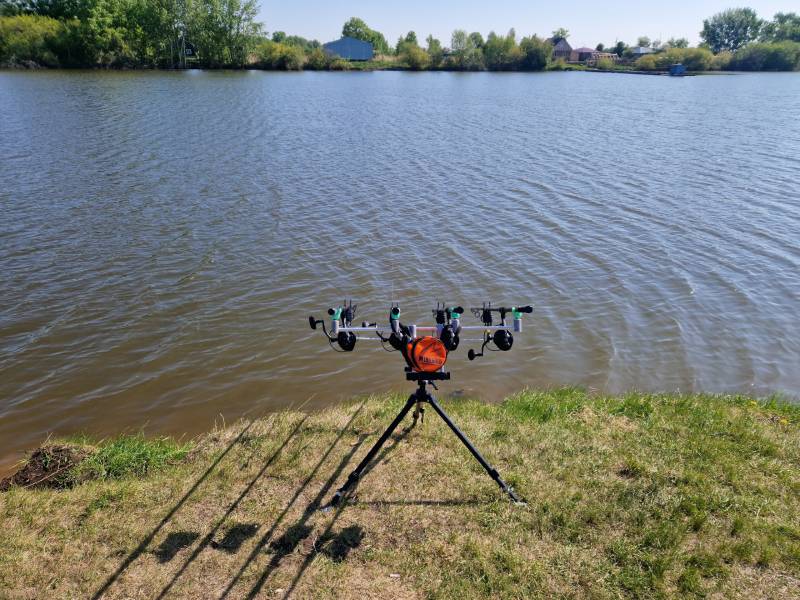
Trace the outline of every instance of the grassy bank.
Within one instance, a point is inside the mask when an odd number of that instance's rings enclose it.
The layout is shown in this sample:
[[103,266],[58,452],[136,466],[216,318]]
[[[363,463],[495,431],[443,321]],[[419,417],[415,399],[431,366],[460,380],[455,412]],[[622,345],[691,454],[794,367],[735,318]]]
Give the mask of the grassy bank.
[[528,502],[528,507],[513,507],[430,410],[423,425],[396,435],[348,504],[330,513],[318,511],[400,407],[402,397],[377,397],[310,415],[289,412],[215,431],[189,446],[160,441],[154,450],[141,437],[101,444],[99,450],[81,441],[90,475],[66,490],[12,489],[0,495],[0,595],[11,598],[88,597],[101,593],[110,598],[213,597],[383,598],[678,597],[712,595],[721,597],[800,598],[800,410],[738,397],[629,395],[624,397],[595,397],[576,390],[525,392],[497,406],[462,400],[445,400],[445,408]]

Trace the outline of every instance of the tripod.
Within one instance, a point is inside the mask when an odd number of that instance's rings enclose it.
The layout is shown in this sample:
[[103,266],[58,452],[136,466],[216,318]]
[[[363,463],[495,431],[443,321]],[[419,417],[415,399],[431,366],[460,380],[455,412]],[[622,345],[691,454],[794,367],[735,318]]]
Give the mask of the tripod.
[[411,409],[415,407],[412,426],[416,423],[418,416],[424,416],[424,403],[429,404],[467,448],[488,474],[511,499],[515,504],[524,505],[524,501],[514,492],[513,488],[504,482],[497,471],[486,460],[454,423],[432,395],[425,388],[429,382],[432,386],[434,380],[450,380],[450,374],[445,372],[422,373],[406,371],[406,380],[418,382],[418,389],[410,395],[404,406],[392,422],[358,465],[348,477],[344,485],[336,491],[330,502],[329,507],[337,506],[344,496],[355,487],[362,476],[363,472]]

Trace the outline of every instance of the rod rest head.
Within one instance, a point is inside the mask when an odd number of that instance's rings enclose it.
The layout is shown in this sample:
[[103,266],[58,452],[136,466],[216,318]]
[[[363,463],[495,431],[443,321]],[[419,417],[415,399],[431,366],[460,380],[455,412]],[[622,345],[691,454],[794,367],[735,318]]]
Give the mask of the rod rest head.
[[406,372],[406,379],[409,381],[423,381],[446,380],[450,380],[450,372],[430,372],[426,373],[410,372]]

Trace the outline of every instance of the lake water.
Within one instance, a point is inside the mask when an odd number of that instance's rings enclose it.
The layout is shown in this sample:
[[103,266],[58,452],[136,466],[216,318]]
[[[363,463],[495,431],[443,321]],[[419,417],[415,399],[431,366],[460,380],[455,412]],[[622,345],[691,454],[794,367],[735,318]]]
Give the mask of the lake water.
[[360,303],[357,319],[385,320],[390,300],[400,301],[406,320],[429,321],[436,299],[475,307],[484,301],[536,306],[511,352],[468,363],[463,345],[448,364],[454,378],[441,391],[494,399],[527,386],[577,385],[608,392],[639,390],[800,394],[800,73],[673,78],[580,73],[533,74],[180,72],[1,72],[0,86],[0,458],[5,467],[50,434],[138,432],[196,434],[217,422],[303,404],[317,408],[357,394],[405,389],[401,358],[365,341],[351,354],[334,353],[305,320],[348,296]]

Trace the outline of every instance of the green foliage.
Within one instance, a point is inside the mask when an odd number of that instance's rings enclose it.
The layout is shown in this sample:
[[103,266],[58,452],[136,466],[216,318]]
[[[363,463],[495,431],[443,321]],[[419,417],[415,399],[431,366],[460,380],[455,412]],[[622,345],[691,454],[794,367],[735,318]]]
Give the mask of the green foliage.
[[636,69],[647,71],[657,70],[659,68],[657,63],[656,56],[651,54],[652,55],[645,55],[636,60],[635,65],[634,65]]
[[733,58],[733,54],[730,52],[720,52],[712,57],[710,68],[712,70],[728,70]]
[[796,13],[777,13],[774,17],[773,21],[766,22],[761,29],[761,41],[767,42],[790,41],[800,42],[800,16]]
[[552,46],[546,41],[534,35],[535,36],[526,37],[521,40],[519,47],[522,55],[520,64],[523,70],[538,71],[545,69],[552,55]]
[[343,25],[342,34],[343,37],[350,37],[371,43],[376,53],[385,54],[389,54],[389,47],[385,37],[381,33],[371,29],[361,18],[353,17]]
[[689,44],[688,39],[684,38],[670,38],[667,42],[667,46],[671,48],[688,48]]
[[716,14],[703,22],[703,29],[700,34],[703,40],[715,54],[725,50],[735,51],[757,38],[763,22],[758,17],[754,10],[747,8],[738,8],[724,11]]
[[469,38],[475,47],[484,50],[485,41],[481,33],[477,32],[473,32],[469,34]]
[[426,41],[427,43],[427,50],[430,60],[430,68],[438,68],[440,67],[444,57],[443,53],[443,49],[440,41],[431,35],[429,35]]
[[624,53],[627,48],[627,46],[624,42],[620,41],[619,41],[614,46],[612,51],[618,55],[620,57],[622,57]]
[[418,45],[406,42],[403,46],[400,56],[402,61],[412,70],[425,70],[430,66],[431,60],[428,52],[418,46]]
[[32,15],[21,15],[10,17],[0,17],[0,63],[7,63],[11,64],[31,61],[46,66],[54,67],[61,66],[57,52],[66,34],[66,27],[64,23],[51,18]]
[[552,37],[555,42],[561,39],[567,39],[570,34],[567,29],[562,27],[557,29],[552,32]]
[[651,45],[651,41],[649,37],[647,36],[640,36],[637,40],[636,46],[641,47],[650,47]]
[[457,70],[482,70],[484,66],[483,52],[475,46],[474,40],[470,38],[464,30],[455,30],[452,35],[451,42],[451,46],[452,54],[449,56],[446,64],[449,68]]
[[483,48],[484,60],[486,67],[490,70],[511,70],[517,68],[522,59],[522,52],[516,42],[515,36],[515,32],[512,28],[506,36],[499,36],[493,32],[490,32]]
[[[302,48],[284,43],[279,43],[269,40],[263,40],[255,47],[254,52],[257,66],[267,69],[282,70],[301,70],[305,62],[305,55]],[[327,64],[327,57],[324,57],[324,66],[318,68],[324,68]],[[316,65],[320,64],[318,55],[315,57]],[[320,49],[317,49],[324,55],[324,52]]]
[[616,67],[616,63],[612,59],[606,58],[602,58],[597,60],[595,66],[597,69],[604,70],[614,70]]
[[121,436],[99,446],[96,451],[76,467],[79,471],[77,479],[114,479],[130,476],[142,476],[185,458],[190,448],[189,444],[180,444],[168,438],[162,438],[149,440],[140,434],[129,436]]
[[750,71],[787,71],[800,70],[800,42],[784,41],[773,43],[753,43],[735,53],[729,63],[728,68],[733,70]]
[[324,70],[328,68],[331,61],[329,56],[320,48],[318,47],[311,50],[306,57],[306,61],[305,68],[311,70]]
[[685,65],[688,71],[706,71],[711,69],[714,56],[707,48],[668,48],[666,51],[655,54],[646,55],[638,59],[635,64],[635,68],[642,70],[667,70],[672,64],[681,63]]

